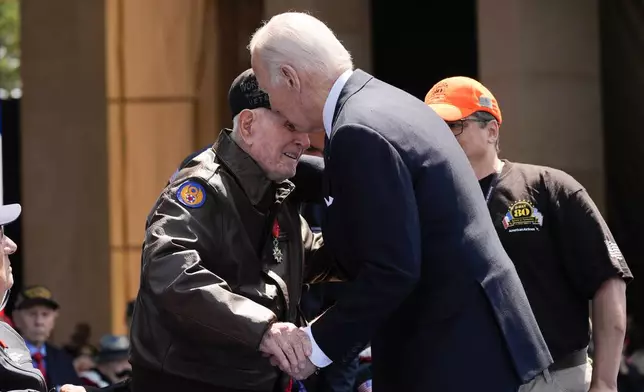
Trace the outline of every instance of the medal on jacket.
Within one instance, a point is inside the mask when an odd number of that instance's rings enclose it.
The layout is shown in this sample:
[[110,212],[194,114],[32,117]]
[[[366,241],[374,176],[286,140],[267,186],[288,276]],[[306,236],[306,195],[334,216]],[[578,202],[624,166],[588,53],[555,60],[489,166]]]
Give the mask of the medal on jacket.
[[283,259],[283,255],[281,250],[279,247],[279,243],[278,239],[280,231],[279,223],[278,223],[277,219],[275,219],[273,225],[272,231],[273,237],[273,256],[274,258],[277,263],[281,263]]

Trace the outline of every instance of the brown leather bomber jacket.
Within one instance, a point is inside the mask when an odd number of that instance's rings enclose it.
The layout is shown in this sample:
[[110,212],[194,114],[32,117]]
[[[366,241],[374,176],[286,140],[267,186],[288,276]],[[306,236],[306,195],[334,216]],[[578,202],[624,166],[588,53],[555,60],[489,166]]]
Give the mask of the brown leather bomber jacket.
[[[272,391],[280,372],[257,350],[263,335],[273,321],[300,323],[298,306],[304,281],[325,280],[330,276],[329,257],[324,254],[321,237],[313,234],[298,212],[298,206],[288,200],[294,186],[289,180],[278,184],[269,180],[257,163],[231,140],[228,131],[224,130],[213,148],[201,153],[176,175],[160,196],[147,219],[142,258],[141,282],[131,325],[131,361],[133,365],[221,387],[265,391]],[[281,258],[274,256],[275,248],[273,223],[276,217],[279,224],[277,240]]]

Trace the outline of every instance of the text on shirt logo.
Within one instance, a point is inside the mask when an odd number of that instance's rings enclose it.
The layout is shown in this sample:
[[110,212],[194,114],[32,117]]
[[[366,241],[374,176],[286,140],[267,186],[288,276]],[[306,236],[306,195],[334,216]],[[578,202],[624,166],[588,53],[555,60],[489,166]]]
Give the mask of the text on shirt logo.
[[503,226],[508,232],[527,231],[539,231],[539,229],[543,224],[543,215],[531,202],[524,200],[519,200],[511,205],[502,220]]

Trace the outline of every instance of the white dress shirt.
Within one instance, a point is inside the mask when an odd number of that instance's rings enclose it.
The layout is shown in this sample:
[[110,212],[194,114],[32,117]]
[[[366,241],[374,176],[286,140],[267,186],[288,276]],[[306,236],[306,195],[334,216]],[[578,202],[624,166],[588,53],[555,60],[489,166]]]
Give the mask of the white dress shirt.
[[331,135],[333,118],[339,97],[342,90],[348,80],[353,73],[353,70],[348,70],[341,74],[335,82],[325,102],[323,110],[323,122],[326,134],[329,138]]

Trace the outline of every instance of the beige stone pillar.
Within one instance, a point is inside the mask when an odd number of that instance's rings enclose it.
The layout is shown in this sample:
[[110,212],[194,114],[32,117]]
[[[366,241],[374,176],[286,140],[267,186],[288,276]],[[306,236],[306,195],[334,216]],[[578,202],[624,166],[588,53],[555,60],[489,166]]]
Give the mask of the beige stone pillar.
[[501,155],[516,161],[554,166],[571,174],[586,187],[601,209],[604,204],[604,170],[600,86],[598,7],[597,0],[478,0],[479,73],[481,81],[490,88],[500,102],[504,118],[501,134]]
[[217,77],[215,22],[218,10],[217,1],[207,0],[105,0],[107,38],[107,102],[108,122],[109,226],[111,272],[112,330],[123,333],[125,304],[136,296],[139,285],[140,258],[146,218],[167,181],[178,165],[189,153],[215,140],[218,130],[215,124],[221,115],[214,92],[224,88]]
[[260,23],[262,3],[256,0],[238,0],[234,2],[225,0],[106,0],[107,40],[107,81],[109,181],[111,272],[112,330],[123,331],[123,318],[126,302],[134,298],[138,290],[140,275],[140,254],[144,233],[145,220],[156,199],[177,166],[188,154],[215,141],[221,128],[232,126],[227,100],[228,89],[233,79],[251,64],[245,47],[249,36]]
[[223,103],[231,78],[221,78],[220,60],[225,58],[217,21],[226,18],[218,0],[60,0],[54,1],[26,0],[22,2],[24,96],[22,108],[23,205],[23,247],[26,284],[44,284],[50,287],[63,306],[54,341],[67,342],[76,322],[87,322],[92,326],[94,342],[106,332],[125,333],[125,304],[135,297],[139,287],[140,253],[146,217],[169,177],[187,154],[214,141],[222,124],[231,122]]
[[92,325],[95,336],[107,332],[110,325],[110,267],[108,229],[108,176],[106,136],[105,45],[104,10],[102,1],[70,0],[45,1],[23,0],[21,4],[22,30],[22,75],[24,87],[21,109],[23,236],[22,252],[24,262],[25,284],[44,284],[51,289],[62,306],[54,338],[59,342],[67,342],[75,324],[84,320]]
[[218,0],[215,33],[219,56],[217,57],[216,74],[220,86],[215,93],[217,97],[218,109],[222,116],[220,117],[219,128],[232,126],[232,119],[227,98],[228,91],[233,80],[243,71],[250,68],[250,56],[246,48],[253,33],[261,24],[263,13],[263,4],[261,0]]

